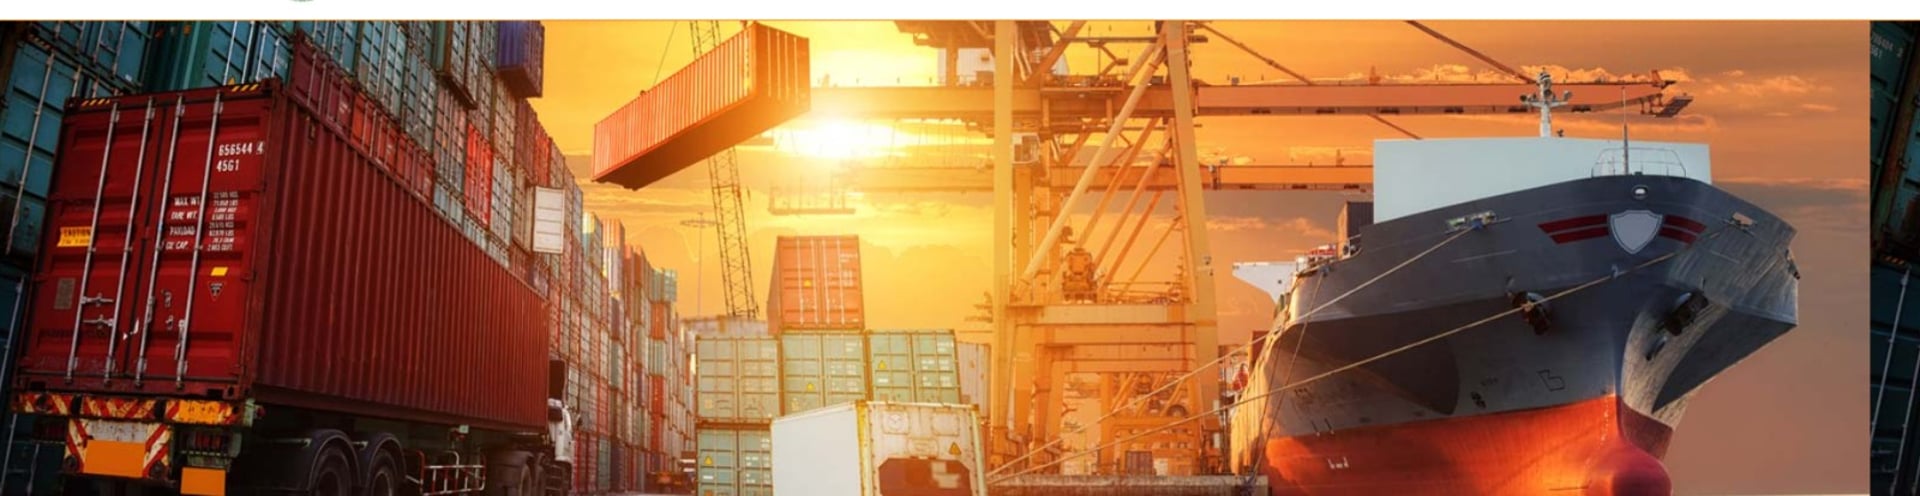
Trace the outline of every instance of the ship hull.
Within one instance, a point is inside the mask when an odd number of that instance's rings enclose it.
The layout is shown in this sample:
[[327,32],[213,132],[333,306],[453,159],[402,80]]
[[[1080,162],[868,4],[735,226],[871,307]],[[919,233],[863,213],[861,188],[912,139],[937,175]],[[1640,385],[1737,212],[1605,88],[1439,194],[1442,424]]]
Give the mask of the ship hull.
[[[1667,494],[1668,480],[1659,460],[1689,398],[1701,385],[1796,325],[1797,273],[1787,249],[1794,231],[1776,216],[1702,182],[1664,176],[1607,176],[1545,186],[1421,213],[1362,228],[1360,252],[1299,277],[1245,391],[1248,397],[1297,381],[1309,382],[1235,408],[1232,430],[1235,468],[1270,475],[1276,494]],[[1495,222],[1445,244],[1450,220],[1490,211]],[[1516,307],[1516,299],[1540,299],[1579,288],[1544,305],[1531,322],[1520,314],[1479,322]]]

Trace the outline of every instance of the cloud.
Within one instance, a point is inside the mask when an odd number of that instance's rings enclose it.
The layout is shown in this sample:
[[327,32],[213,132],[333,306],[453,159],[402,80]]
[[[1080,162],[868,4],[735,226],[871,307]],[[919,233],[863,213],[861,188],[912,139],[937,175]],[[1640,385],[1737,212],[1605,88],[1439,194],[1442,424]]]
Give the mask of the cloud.
[[1800,105],[1800,108],[1811,111],[1818,112],[1834,112],[1838,110],[1838,108],[1832,105],[1808,103]]
[[1818,84],[1813,81],[1794,75],[1785,75],[1766,78],[1756,83],[1734,83],[1735,91],[1750,96],[1802,95],[1818,91],[1822,92],[1831,91],[1832,87]]
[[1746,75],[1746,71],[1737,69],[1733,70],[1725,71],[1721,74],[1727,77],[1737,78],[1742,77]]

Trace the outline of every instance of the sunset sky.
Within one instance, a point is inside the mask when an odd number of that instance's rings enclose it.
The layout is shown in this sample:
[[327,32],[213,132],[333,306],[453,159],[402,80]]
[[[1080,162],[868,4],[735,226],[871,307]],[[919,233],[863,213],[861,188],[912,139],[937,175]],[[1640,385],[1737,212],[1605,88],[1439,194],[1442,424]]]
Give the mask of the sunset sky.
[[[1427,25],[1510,65],[1574,80],[1660,72],[1697,100],[1677,119],[1630,118],[1634,138],[1709,143],[1717,184],[1786,218],[1799,230],[1793,249],[1802,272],[1800,327],[1705,387],[1678,430],[1667,460],[1678,493],[1866,492],[1866,271],[1867,23],[1642,22],[1432,22]],[[883,156],[917,149],[906,165],[960,165],[976,137],[891,128],[882,123],[806,124],[782,131],[774,145],[740,150],[755,287],[764,301],[774,236],[797,234],[859,234],[862,240],[870,326],[982,328],[965,320],[990,287],[989,195],[868,194],[856,199],[853,216],[774,216],[767,213],[769,189],[818,179],[843,158],[864,166],[899,166]],[[532,103],[546,126],[572,160],[575,175],[586,179],[593,123],[694,58],[685,22],[547,22],[545,97]],[[1392,80],[1500,81],[1492,69],[1400,22],[1220,22],[1214,26],[1293,69],[1318,79],[1359,78],[1371,71]],[[1208,193],[1223,339],[1232,342],[1265,325],[1272,303],[1224,270],[1234,262],[1290,259],[1315,245],[1329,243],[1340,202],[1366,197],[1319,193]],[[720,277],[712,235],[679,224],[711,209],[704,167],[693,167],[641,191],[586,184],[588,209],[621,222],[655,266],[680,270],[680,312],[689,315],[721,311]],[[1371,140],[1401,138],[1396,132],[1364,117],[1238,117],[1199,120],[1202,154],[1268,164],[1330,162],[1336,151],[1354,163],[1370,163]],[[769,22],[773,26],[811,39],[813,76],[843,86],[932,84],[937,62],[934,50],[915,46],[889,22]],[[1533,116],[1397,117],[1394,122],[1425,137],[1528,136],[1538,128]],[[1285,76],[1223,42],[1194,47],[1194,77],[1204,80],[1278,81]],[[1611,113],[1556,117],[1568,136],[1617,138],[1622,115]],[[1151,34],[1150,24],[1138,22],[1092,22],[1090,34]],[[1070,52],[1067,63],[1075,73],[1094,70],[1092,52]],[[1131,57],[1142,47],[1121,45],[1114,52]]]

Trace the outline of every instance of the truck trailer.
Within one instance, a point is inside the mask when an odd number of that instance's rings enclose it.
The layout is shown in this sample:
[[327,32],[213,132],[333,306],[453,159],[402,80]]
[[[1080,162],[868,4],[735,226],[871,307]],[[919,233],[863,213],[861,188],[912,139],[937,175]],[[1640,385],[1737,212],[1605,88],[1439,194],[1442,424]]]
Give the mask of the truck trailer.
[[11,410],[36,421],[36,438],[65,441],[63,470],[69,486],[156,487],[188,494],[264,493],[345,494],[565,493],[570,486],[574,415],[558,399],[555,377],[569,366],[550,359],[548,286],[539,257],[511,246],[511,263],[499,263],[432,205],[432,155],[405,137],[393,119],[307,41],[299,39],[290,75],[254,84],[73,101],[62,127],[43,245],[28,297],[31,311],[13,374]]

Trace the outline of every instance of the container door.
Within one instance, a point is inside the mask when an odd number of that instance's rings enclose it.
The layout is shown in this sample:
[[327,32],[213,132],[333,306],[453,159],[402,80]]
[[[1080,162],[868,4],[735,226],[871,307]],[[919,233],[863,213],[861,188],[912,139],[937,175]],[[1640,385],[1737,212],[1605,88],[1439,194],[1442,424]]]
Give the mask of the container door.
[[876,333],[869,336],[870,358],[873,396],[876,401],[903,402],[913,402],[913,359],[907,348],[911,338],[905,334],[893,333]]

